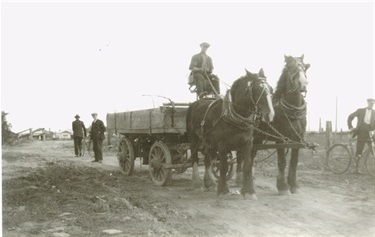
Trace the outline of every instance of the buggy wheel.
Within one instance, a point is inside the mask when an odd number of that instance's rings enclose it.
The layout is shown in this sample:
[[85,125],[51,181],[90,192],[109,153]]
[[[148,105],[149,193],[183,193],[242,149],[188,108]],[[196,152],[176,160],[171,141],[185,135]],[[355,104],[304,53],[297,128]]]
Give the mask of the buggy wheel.
[[171,155],[168,146],[161,142],[157,141],[151,146],[149,156],[149,171],[152,179],[155,184],[159,186],[165,186],[171,179],[171,168],[166,168],[165,165],[171,165],[172,163]]
[[123,137],[120,141],[119,143],[117,156],[119,164],[119,165],[126,175],[131,175],[134,170],[134,149],[132,143],[130,139],[126,137]]
[[337,174],[341,174],[345,172],[349,169],[352,159],[351,153],[350,152],[346,145],[340,144],[335,144],[329,148],[327,152],[326,160],[328,168],[334,173]]
[[[214,176],[217,180],[219,179],[220,175],[220,160],[219,156],[216,156],[216,159],[212,160],[211,163],[211,169]],[[228,170],[226,178],[227,181],[231,179],[234,175],[233,166],[234,162],[233,161],[234,159],[231,152],[230,151],[227,155],[228,165]]]
[[365,164],[366,170],[369,175],[373,177],[375,177],[375,157],[372,149],[370,148],[367,152],[365,159]]

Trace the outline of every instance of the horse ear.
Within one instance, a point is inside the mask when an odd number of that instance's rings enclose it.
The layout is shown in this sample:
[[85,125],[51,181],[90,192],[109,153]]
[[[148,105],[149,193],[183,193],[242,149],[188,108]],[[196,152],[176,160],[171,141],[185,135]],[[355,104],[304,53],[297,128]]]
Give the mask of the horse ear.
[[288,62],[290,60],[291,56],[288,56],[284,54],[284,62]]
[[267,76],[265,76],[263,68],[261,68],[258,74],[259,74],[259,76],[264,78]]
[[301,58],[302,62],[304,59],[304,54],[302,54],[300,58]]
[[307,71],[310,67],[311,65],[310,64],[306,64],[305,67],[305,71]]
[[251,76],[253,74],[251,73],[245,68],[245,71],[247,76]]

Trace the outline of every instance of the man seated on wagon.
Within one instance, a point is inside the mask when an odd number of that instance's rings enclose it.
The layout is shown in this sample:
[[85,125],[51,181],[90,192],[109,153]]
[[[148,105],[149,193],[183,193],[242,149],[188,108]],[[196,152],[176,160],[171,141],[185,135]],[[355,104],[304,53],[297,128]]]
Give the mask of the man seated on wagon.
[[194,78],[191,84],[196,85],[196,88],[199,99],[201,99],[207,94],[215,94],[216,96],[220,94],[219,79],[216,75],[212,74],[213,69],[213,65],[212,60],[206,53],[207,49],[210,47],[210,43],[204,42],[200,44],[201,49],[200,53],[193,55],[189,68],[191,71],[190,76]]

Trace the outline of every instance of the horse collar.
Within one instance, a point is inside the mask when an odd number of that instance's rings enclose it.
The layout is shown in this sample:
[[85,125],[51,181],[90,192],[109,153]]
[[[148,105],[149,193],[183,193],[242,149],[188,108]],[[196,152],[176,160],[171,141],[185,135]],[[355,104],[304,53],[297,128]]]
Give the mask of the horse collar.
[[254,125],[259,116],[257,112],[256,111],[251,113],[248,117],[244,117],[235,111],[233,107],[233,104],[230,92],[228,91],[224,99],[223,98],[222,112],[221,117],[227,122],[234,125],[239,128],[242,129],[247,129],[252,125]]

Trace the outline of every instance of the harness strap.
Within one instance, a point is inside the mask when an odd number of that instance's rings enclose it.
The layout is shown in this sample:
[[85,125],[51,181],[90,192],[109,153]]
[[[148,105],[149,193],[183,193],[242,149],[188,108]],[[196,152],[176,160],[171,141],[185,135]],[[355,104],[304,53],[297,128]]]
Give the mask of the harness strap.
[[[208,113],[208,112],[214,104],[220,100],[223,100],[220,98],[217,99],[211,102],[207,108],[203,118],[200,125],[201,125],[201,131],[203,137],[205,135],[204,130],[205,120]],[[217,120],[220,120],[220,116],[219,119]],[[215,124],[216,126],[216,123]]]
[[280,102],[281,108],[280,108],[283,112],[285,116],[294,119],[301,119],[305,117],[307,112],[306,106],[306,102],[304,100],[302,105],[297,107],[297,106],[292,105],[289,103],[283,98],[281,98]]

